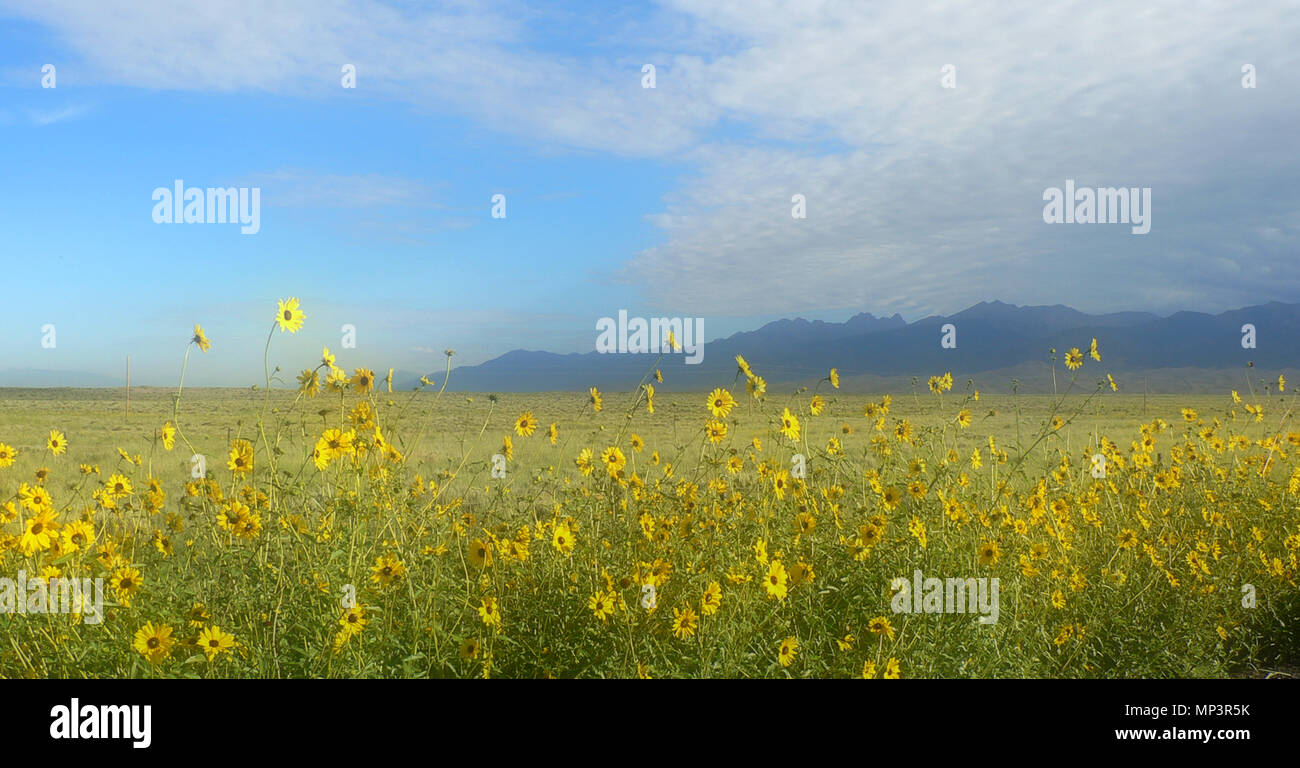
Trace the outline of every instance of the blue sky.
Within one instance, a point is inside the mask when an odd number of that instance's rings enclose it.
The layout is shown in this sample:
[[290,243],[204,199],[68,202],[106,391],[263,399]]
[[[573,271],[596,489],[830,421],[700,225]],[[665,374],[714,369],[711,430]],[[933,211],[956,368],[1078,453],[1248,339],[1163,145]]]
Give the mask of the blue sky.
[[[128,354],[138,383],[173,384],[192,323],[203,323],[215,346],[189,373],[195,385],[260,382],[262,346],[278,298],[298,296],[308,316],[304,332],[274,340],[271,359],[293,373],[329,345],[347,366],[439,371],[445,347],[470,364],[515,348],[590,351],[597,317],[618,314],[703,316],[709,339],[785,315],[840,320],[860,310],[916,318],[990,299],[1037,304],[1065,303],[1087,311],[1221,309],[1298,297],[1299,187],[1294,139],[1300,81],[1297,15],[1281,3],[1256,3],[1229,13],[1158,2],[1136,17],[1121,3],[967,5],[683,2],[612,7],[605,4],[438,4],[286,0],[192,4],[186,13],[161,2],[0,2],[0,243],[6,284],[0,367],[119,373]],[[1044,226],[1040,193],[1068,178],[1085,185],[1153,187],[1153,232],[1134,238],[1125,227]],[[154,224],[152,191],[177,179],[193,186],[256,186],[262,190],[261,232],[244,237],[234,225]],[[809,198],[808,219],[790,218],[792,193]],[[1259,87],[1242,89],[1240,67],[1248,62],[1258,69]],[[357,349],[340,349],[340,325],[357,326]],[[340,66],[357,66],[357,89],[340,87]],[[507,195],[507,219],[492,220],[490,198]],[[641,88],[641,64],[656,64],[656,89]],[[957,88],[940,87],[940,68],[956,65]],[[57,347],[40,347],[43,324],[56,324]],[[41,88],[41,66],[57,67],[57,88]]]

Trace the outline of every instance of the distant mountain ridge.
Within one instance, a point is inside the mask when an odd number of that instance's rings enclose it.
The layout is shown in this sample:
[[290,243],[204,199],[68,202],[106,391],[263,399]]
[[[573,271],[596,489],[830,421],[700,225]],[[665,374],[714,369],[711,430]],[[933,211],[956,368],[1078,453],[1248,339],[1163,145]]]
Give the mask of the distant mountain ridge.
[[[1261,371],[1300,368],[1300,305],[1275,302],[1220,313],[1180,312],[1164,317],[1143,311],[1091,315],[1066,306],[1020,306],[988,300],[949,316],[930,316],[908,324],[897,314],[885,318],[862,312],[839,324],[795,318],[770,322],[757,329],[706,342],[702,363],[687,366],[681,354],[666,354],[659,364],[671,390],[700,390],[731,384],[736,374],[735,355],[740,354],[771,384],[812,383],[835,367],[851,387],[859,377],[874,384],[951,371],[957,379],[985,374],[976,380],[996,379],[998,372],[1013,372],[1031,379],[1039,369],[1049,374],[1049,349],[1056,348],[1058,362],[1071,346],[1086,351],[1092,337],[1098,338],[1104,362],[1085,367],[1089,377],[1113,373],[1178,371],[1170,380],[1195,382],[1195,370],[1216,371],[1244,368],[1250,361]],[[583,389],[593,386],[612,391],[634,389],[656,360],[652,354],[553,353],[542,351],[514,350],[478,365],[458,367],[451,372],[449,389],[461,391],[537,392]],[[941,328],[949,323],[956,327],[956,349],[940,347]],[[1242,348],[1242,325],[1255,326],[1256,348]]]

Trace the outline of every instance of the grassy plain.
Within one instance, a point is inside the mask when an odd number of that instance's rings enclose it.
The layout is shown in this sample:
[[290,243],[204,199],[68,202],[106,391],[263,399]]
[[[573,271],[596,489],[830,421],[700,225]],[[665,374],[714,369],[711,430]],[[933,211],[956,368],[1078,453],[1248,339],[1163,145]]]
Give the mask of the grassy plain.
[[[661,383],[650,414],[645,392],[605,393],[598,413],[586,392],[502,396],[372,391],[301,396],[285,390],[186,389],[175,412],[172,390],[134,390],[128,417],[122,390],[0,390],[0,442],[17,450],[16,461],[0,470],[0,497],[12,501],[0,534],[0,576],[26,572],[107,579],[106,620],[93,626],[74,615],[0,615],[0,676],[1218,676],[1258,674],[1296,661],[1299,442],[1284,394],[1265,398],[1262,422],[1228,396],[1141,396],[1092,390],[1063,397],[895,392],[884,413],[882,396],[847,395],[830,387],[751,398],[739,376],[720,384],[738,401],[724,416],[709,413],[707,393],[676,393]],[[890,581],[920,570],[928,577],[999,578],[1000,619],[988,626],[967,615],[896,613]],[[23,544],[29,522],[42,515],[60,536],[77,520],[90,526],[90,541]],[[337,428],[349,444],[317,466],[312,447]],[[254,457],[251,472],[238,473],[226,462],[241,439]],[[51,428],[66,436],[67,452],[54,455],[46,445]],[[192,454],[205,455],[209,483],[193,480]],[[509,452],[504,478],[492,477],[492,455]],[[1094,477],[1088,457],[1108,456],[1107,477]],[[181,427],[172,451],[162,445],[164,423]],[[795,453],[807,457],[806,480],[790,473]],[[514,429],[525,412],[537,426],[529,436]],[[130,493],[113,494],[113,476],[129,479]],[[30,498],[36,484],[49,490],[49,502]],[[797,440],[784,418],[787,411],[799,420]]]

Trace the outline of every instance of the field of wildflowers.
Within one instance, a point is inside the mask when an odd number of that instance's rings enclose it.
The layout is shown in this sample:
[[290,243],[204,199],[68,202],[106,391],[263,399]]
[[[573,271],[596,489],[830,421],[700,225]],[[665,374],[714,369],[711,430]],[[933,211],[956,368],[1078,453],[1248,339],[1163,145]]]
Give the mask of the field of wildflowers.
[[[708,393],[675,393],[648,356],[646,377],[627,392],[467,397],[445,391],[452,358],[414,392],[393,391],[391,369],[343,368],[330,350],[290,388],[272,371],[275,335],[303,330],[304,310],[291,298],[277,306],[262,387],[219,396],[184,387],[184,373],[213,343],[195,326],[176,391],[138,396],[133,422],[107,429],[104,407],[17,408],[7,401],[0,435],[0,576],[104,580],[102,614],[92,623],[84,602],[68,611],[16,611],[27,585],[0,592],[0,677],[1155,677],[1256,675],[1297,660],[1300,438],[1286,381],[1252,381],[1218,398],[1156,398],[1145,415],[1106,370],[1096,339],[1060,355],[1060,393],[1052,396],[981,395],[975,384],[937,373],[910,392],[870,397],[843,394],[834,369],[817,385],[777,392],[740,356],[735,376]],[[968,613],[897,612],[898,581],[926,577],[999,580],[997,621],[983,623]]]

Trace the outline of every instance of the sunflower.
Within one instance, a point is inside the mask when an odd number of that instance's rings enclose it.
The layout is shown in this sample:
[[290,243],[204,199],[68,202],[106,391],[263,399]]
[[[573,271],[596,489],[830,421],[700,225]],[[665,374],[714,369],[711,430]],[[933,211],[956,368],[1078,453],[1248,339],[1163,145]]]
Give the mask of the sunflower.
[[345,609],[339,621],[341,632],[349,636],[357,634],[362,631],[369,621],[365,614],[365,607],[361,604],[357,604]]
[[711,414],[717,419],[725,418],[730,412],[735,405],[735,401],[733,397],[726,389],[716,388],[708,395],[707,406]]
[[902,493],[896,488],[892,486],[884,489],[881,495],[882,504],[890,511],[896,510],[902,499]]
[[12,465],[16,459],[18,451],[8,444],[0,443],[0,468],[5,468]]
[[868,622],[868,630],[873,634],[886,637],[891,641],[895,639],[895,631],[887,616],[877,616]]
[[603,400],[601,394],[596,387],[589,387],[589,401],[593,408],[593,411],[598,412],[603,408]]
[[674,608],[674,617],[672,623],[672,631],[678,638],[684,640],[694,636],[698,625],[698,615],[689,605],[684,608]]
[[161,531],[155,530],[153,535],[152,542],[156,550],[164,557],[168,557],[174,554],[174,546],[171,541],[170,537],[163,535]]
[[722,442],[726,437],[728,428],[726,422],[718,420],[707,420],[706,427],[706,432],[708,439],[712,444],[716,445]]
[[247,474],[253,470],[253,446],[248,440],[237,439],[231,442],[227,467],[237,476]]
[[788,579],[786,571],[779,560],[772,560],[767,573],[764,578],[764,588],[770,598],[784,600],[788,593]]
[[891,657],[887,662],[883,677],[885,679],[900,679],[900,662],[895,658]]
[[123,498],[132,494],[133,490],[130,480],[123,475],[114,473],[109,478],[104,487],[105,493],[112,500]]
[[778,499],[785,499],[785,493],[789,487],[790,483],[790,477],[788,471],[782,470],[773,477],[773,490]]
[[142,577],[138,570],[129,566],[121,566],[111,573],[110,584],[122,605],[129,606],[131,598],[139,589],[142,584]]
[[490,566],[492,562],[492,554],[491,547],[480,539],[476,538],[471,541],[468,552],[468,556],[471,563],[476,567],[481,568],[485,568]]
[[480,650],[480,644],[478,640],[471,638],[464,638],[459,647],[459,657],[463,660],[471,660],[478,657]]
[[38,513],[44,510],[52,509],[53,505],[52,497],[47,489],[39,485],[33,486],[23,483],[18,492],[18,496],[25,508]]
[[604,451],[601,456],[601,460],[604,464],[610,477],[618,477],[623,470],[626,464],[626,458],[622,450],[616,446],[611,446]]
[[515,432],[521,437],[530,437],[535,431],[538,425],[538,421],[531,411],[526,411],[517,418],[514,428]]
[[230,634],[223,631],[216,625],[211,625],[203,630],[196,643],[206,656],[209,662],[213,661],[217,656],[224,653],[229,654],[235,643],[235,638]]
[[169,656],[174,643],[172,636],[173,628],[165,624],[155,626],[149,621],[134,634],[133,647],[152,664],[158,664]]
[[276,320],[281,332],[287,331],[294,333],[301,329],[306,315],[299,309],[299,302],[297,298],[292,297],[286,300],[279,301],[277,311]]
[[603,622],[613,615],[615,604],[613,595],[608,595],[602,591],[598,591],[589,599],[588,606],[590,610],[592,610],[596,617]]
[[778,656],[781,666],[786,667],[790,666],[796,657],[799,644],[797,638],[791,636],[784,639],[779,646]]
[[190,626],[195,628],[203,626],[211,617],[207,607],[202,603],[195,602],[187,614],[187,619]]
[[1076,370],[1082,367],[1084,359],[1083,355],[1077,347],[1069,349],[1065,356],[1065,365],[1070,370]]
[[211,345],[202,328],[199,324],[194,324],[194,333],[190,342],[197,345],[202,352],[207,352]]
[[838,370],[837,368],[832,368],[828,377],[831,384],[836,389],[840,388],[840,382]]
[[83,520],[77,520],[68,524],[62,532],[63,553],[89,550],[95,542],[94,528],[87,522]]
[[60,455],[67,450],[67,441],[65,435],[56,429],[50,431],[47,441],[47,449],[54,455]]
[[815,578],[815,573],[813,567],[802,561],[799,561],[789,569],[789,575],[790,583],[796,585],[806,583],[811,583]]
[[298,377],[299,387],[299,392],[311,398],[317,397],[321,389],[321,385],[318,371],[314,369],[310,370],[304,369]]
[[781,419],[781,425],[780,429],[781,433],[791,440],[797,442],[800,435],[800,424],[796,415],[790,412],[788,407],[784,409]]
[[325,384],[331,391],[340,393],[344,392],[350,382],[344,370],[340,368],[331,366],[329,374],[326,376]]
[[552,538],[552,543],[556,550],[565,555],[572,554],[574,547],[574,542],[573,535],[569,527],[566,523],[562,522],[555,525]]
[[375,375],[372,369],[365,368],[355,368],[352,380],[352,388],[359,394],[367,394],[374,388],[375,380]]
[[51,510],[45,510],[27,519],[23,532],[19,538],[18,545],[22,552],[29,556],[37,552],[49,549],[56,540],[59,526],[55,518],[55,513]]
[[387,587],[404,577],[407,571],[405,564],[392,554],[385,554],[376,559],[376,563],[372,568],[371,582],[383,587]]
[[995,564],[1000,558],[1001,554],[997,543],[992,541],[985,541],[978,547],[978,560],[981,565],[987,566]]
[[330,460],[344,456],[356,454],[355,432],[351,430],[347,432],[337,429],[328,429],[323,434],[317,444],[326,450],[326,458]]
[[708,585],[701,598],[701,612],[705,615],[714,615],[719,609],[721,604],[722,594],[719,582],[715,581]]
[[908,526],[909,533],[914,537],[923,548],[927,548],[928,538],[925,523],[917,517],[913,516]]
[[175,447],[176,428],[169,420],[161,428],[160,434],[165,450],[170,451]]
[[480,606],[477,610],[478,614],[485,625],[500,629],[501,625],[501,616],[497,600],[493,597],[483,597]]

